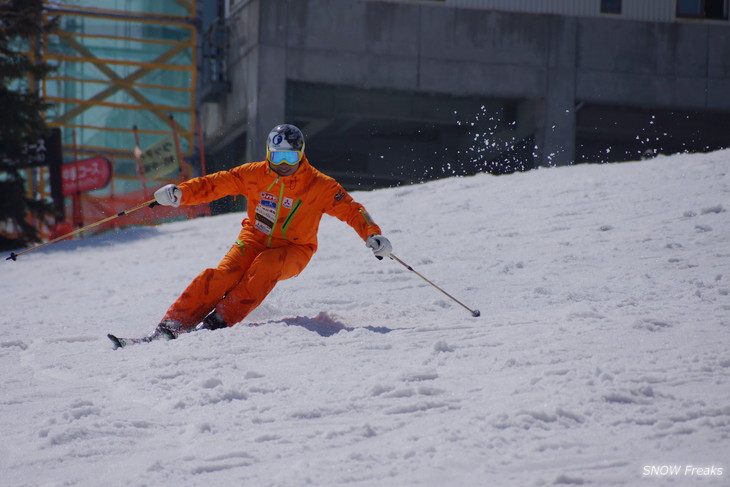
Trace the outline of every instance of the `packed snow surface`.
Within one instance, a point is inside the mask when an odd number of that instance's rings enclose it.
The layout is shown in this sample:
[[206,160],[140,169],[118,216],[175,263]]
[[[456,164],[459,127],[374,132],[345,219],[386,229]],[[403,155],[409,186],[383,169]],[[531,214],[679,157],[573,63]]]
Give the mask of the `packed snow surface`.
[[356,194],[393,242],[395,255],[482,315],[477,318],[392,259],[377,261],[350,227],[326,215],[320,228],[320,250],[301,276],[281,283],[247,321],[229,329],[194,333],[178,338],[114,351],[106,335],[141,336],[151,331],[171,303],[198,272],[217,263],[237,237],[242,216],[235,214],[129,229],[57,244],[0,264],[0,370],[0,484],[14,486],[359,486],[730,485],[730,150],[707,154],[670,156],[641,162],[542,169],[506,176],[479,175]]

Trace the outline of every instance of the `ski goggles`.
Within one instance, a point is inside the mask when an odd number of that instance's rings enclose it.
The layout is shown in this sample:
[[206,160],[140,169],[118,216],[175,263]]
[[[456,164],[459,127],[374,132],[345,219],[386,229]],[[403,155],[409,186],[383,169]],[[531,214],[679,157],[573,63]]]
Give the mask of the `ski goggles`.
[[298,164],[301,160],[303,154],[302,151],[283,150],[281,151],[270,151],[268,156],[268,160],[275,165],[279,165],[283,164],[294,165]]

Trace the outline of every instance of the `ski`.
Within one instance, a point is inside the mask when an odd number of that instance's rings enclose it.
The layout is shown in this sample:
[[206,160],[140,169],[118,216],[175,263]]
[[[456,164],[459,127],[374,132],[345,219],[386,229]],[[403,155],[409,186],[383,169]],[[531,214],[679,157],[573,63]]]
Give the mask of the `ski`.
[[148,337],[142,338],[126,338],[118,337],[112,334],[107,334],[107,336],[112,343],[115,350],[121,348],[134,344],[143,343],[151,341]]
[[158,328],[153,334],[139,338],[130,338],[118,337],[110,333],[107,336],[114,346],[114,350],[132,345],[144,343],[149,343],[153,341],[161,339],[170,340],[175,339],[176,335],[170,330],[163,328]]
[[149,343],[155,340],[162,338],[161,336],[155,337],[150,336],[139,338],[118,337],[112,334],[107,334],[107,336],[112,343],[115,350],[120,348],[124,348],[128,346],[133,345],[144,343]]

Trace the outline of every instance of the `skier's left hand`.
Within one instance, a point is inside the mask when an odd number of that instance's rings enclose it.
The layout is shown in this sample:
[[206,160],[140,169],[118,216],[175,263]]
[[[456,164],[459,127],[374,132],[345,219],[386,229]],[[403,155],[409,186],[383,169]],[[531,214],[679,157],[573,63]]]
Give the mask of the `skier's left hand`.
[[372,249],[375,256],[380,260],[384,257],[388,257],[392,252],[392,246],[389,240],[385,237],[381,235],[370,235],[366,241],[366,246]]

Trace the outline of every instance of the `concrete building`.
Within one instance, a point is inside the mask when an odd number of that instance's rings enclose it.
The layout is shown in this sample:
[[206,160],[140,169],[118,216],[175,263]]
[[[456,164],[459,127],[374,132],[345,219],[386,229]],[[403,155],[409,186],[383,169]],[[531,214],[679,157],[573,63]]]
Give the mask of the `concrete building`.
[[283,120],[300,126],[308,138],[307,152],[318,167],[352,187],[372,187],[482,171],[501,173],[547,165],[634,159],[659,152],[700,151],[730,146],[730,37],[727,0],[381,0],[205,0],[202,7],[205,12],[201,117],[210,169],[217,170],[264,157],[264,141],[270,128]]

